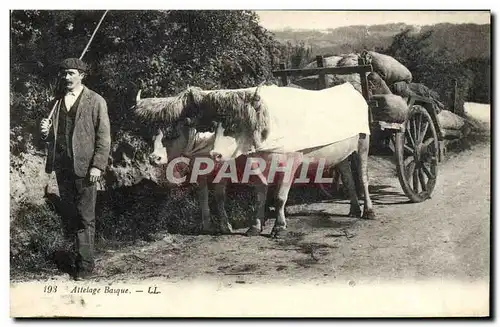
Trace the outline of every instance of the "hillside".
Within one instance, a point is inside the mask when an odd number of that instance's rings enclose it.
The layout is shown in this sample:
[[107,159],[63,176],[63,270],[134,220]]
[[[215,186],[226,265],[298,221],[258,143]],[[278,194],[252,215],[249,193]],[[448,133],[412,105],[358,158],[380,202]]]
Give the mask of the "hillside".
[[491,50],[491,36],[490,25],[464,24],[440,24],[424,26],[416,26],[401,23],[397,24],[391,24],[364,26],[351,26],[319,31],[315,30],[297,30],[289,29],[272,31],[277,39],[283,43],[290,42],[295,45],[302,42],[312,48],[313,55],[320,55],[336,54],[359,50],[365,48],[373,49],[380,48],[385,48],[391,44],[393,36],[406,29],[411,29],[413,33],[423,33],[429,30],[435,30],[430,39],[432,48],[437,51],[444,50],[449,60],[460,61],[473,57],[489,58]]

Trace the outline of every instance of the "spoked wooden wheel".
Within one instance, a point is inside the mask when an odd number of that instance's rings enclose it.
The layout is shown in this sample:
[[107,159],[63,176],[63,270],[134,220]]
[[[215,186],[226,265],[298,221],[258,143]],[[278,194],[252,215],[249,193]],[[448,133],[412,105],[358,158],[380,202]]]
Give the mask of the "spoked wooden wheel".
[[397,171],[400,182],[404,192],[409,199],[413,202],[420,202],[424,201],[430,197],[436,183],[439,148],[438,136],[432,118],[426,109],[418,105],[414,105],[410,110],[408,117],[405,123],[405,130],[396,134],[395,141],[395,146],[397,162]]

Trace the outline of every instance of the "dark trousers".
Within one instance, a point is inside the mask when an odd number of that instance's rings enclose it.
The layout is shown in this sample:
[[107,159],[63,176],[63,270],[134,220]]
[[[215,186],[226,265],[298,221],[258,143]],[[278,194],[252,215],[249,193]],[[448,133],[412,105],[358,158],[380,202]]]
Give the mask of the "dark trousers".
[[88,177],[82,178],[74,174],[72,161],[67,159],[59,159],[55,171],[61,200],[65,208],[63,214],[68,223],[70,233],[75,236],[75,251],[77,255],[76,266],[77,269],[91,271],[94,267],[95,220],[95,209],[97,193],[96,184],[90,182]]

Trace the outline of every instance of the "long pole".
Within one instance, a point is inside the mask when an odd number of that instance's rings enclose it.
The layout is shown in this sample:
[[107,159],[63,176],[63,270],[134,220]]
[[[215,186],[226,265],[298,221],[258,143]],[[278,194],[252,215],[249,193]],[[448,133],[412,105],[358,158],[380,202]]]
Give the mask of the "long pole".
[[95,35],[101,24],[104,19],[104,18],[109,10],[106,10],[103,14],[94,31],[90,39],[82,53],[79,58],[80,59],[82,59],[84,55],[88,49]]
[[[83,51],[80,56],[79,59],[82,59],[87,51],[95,35],[106,15],[109,10],[106,10],[103,14],[94,31],[91,37]],[[54,113],[58,103],[58,101],[56,101],[50,113],[49,114],[48,119],[50,120]]]

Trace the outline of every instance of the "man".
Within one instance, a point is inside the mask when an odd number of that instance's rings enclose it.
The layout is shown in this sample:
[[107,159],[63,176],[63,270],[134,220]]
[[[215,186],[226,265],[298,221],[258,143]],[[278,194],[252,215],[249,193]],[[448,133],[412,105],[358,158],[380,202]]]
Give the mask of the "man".
[[56,108],[54,112],[52,127],[48,119],[43,119],[41,123],[42,139],[49,142],[49,150],[46,167],[47,174],[55,170],[61,200],[71,208],[68,219],[72,231],[76,233],[75,241],[76,257],[74,276],[77,280],[90,277],[94,268],[95,210],[97,191],[96,183],[100,179],[106,168],[110,151],[110,126],[106,101],[100,95],[83,85],[82,81],[87,71],[87,66],[82,60],[75,58],[69,58],[60,63],[60,77],[65,91],[64,95],[56,99]]

